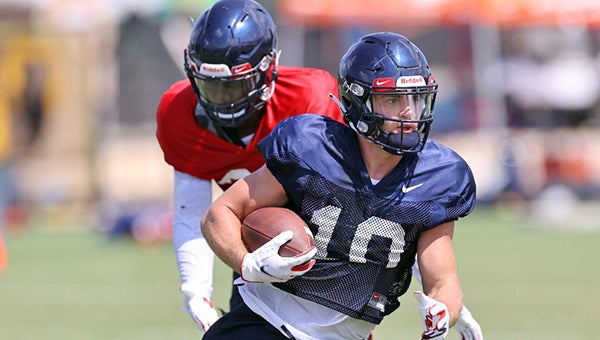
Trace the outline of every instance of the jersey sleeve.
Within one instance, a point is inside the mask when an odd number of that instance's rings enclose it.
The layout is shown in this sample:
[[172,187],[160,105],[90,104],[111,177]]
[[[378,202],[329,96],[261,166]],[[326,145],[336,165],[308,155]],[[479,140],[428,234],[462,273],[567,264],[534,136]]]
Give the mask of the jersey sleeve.
[[447,212],[448,218],[455,220],[459,218],[464,217],[471,213],[474,208],[476,200],[476,188],[474,178],[470,168],[469,167],[466,162],[462,161],[457,164],[457,172],[462,175],[458,181],[453,194],[450,197],[447,208]]
[[425,184],[434,183],[429,194],[435,207],[432,217],[432,227],[445,222],[457,220],[470,214],[475,207],[476,199],[476,187],[474,177],[470,168],[466,162],[455,152],[448,148],[439,145],[437,150],[430,149],[425,151],[436,155],[428,161],[436,164],[429,168],[429,172],[433,176],[426,178]]
[[[305,149],[302,143],[296,144],[295,141],[306,141],[306,136],[302,135],[299,126],[306,121],[305,116],[310,116],[307,114],[300,115],[288,118],[280,122],[257,146],[267,162],[280,159],[284,157],[292,157],[297,158]],[[308,129],[311,126],[304,126]]]
[[314,152],[319,149],[319,144],[322,139],[321,136],[323,130],[324,117],[314,114],[304,114],[286,119],[280,122],[269,135],[258,144],[259,151],[263,154],[267,167],[283,186],[292,201],[297,201],[299,193],[292,190],[298,187],[299,183],[313,170],[311,164],[308,160],[314,156]]

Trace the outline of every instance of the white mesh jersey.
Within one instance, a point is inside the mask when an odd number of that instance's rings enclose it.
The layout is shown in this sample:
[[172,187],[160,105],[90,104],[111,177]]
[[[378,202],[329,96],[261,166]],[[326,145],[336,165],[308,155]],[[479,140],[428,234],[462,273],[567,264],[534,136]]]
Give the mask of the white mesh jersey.
[[261,316],[285,335],[288,330],[297,340],[317,340],[366,339],[373,330],[376,325],[363,320],[353,318],[321,305],[287,293],[267,283],[248,283],[239,278],[234,283],[239,286],[239,291],[246,304],[252,311]]

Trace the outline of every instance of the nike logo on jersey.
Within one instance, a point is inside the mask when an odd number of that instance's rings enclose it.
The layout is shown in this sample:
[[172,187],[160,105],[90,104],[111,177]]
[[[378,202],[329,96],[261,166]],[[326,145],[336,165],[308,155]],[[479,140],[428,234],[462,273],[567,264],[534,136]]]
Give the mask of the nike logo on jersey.
[[403,193],[408,193],[422,186],[425,183],[422,183],[408,187],[405,186],[407,185],[403,185],[402,190]]

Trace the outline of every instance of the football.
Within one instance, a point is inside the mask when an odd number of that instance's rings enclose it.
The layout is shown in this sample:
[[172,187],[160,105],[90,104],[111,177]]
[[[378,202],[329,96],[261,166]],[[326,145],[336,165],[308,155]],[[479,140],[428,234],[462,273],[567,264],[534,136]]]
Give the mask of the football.
[[263,207],[252,212],[243,220],[241,231],[242,239],[248,251],[252,252],[282,232],[290,230],[295,234],[292,239],[280,247],[279,252],[279,256],[292,257],[301,254],[314,247],[314,241],[312,233],[304,221],[294,212],[286,208],[280,207]]

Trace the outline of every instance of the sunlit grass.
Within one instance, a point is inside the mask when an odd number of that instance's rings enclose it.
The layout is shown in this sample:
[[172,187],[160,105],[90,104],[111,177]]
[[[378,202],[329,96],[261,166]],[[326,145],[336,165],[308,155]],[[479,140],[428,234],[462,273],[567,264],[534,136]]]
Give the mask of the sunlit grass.
[[[82,229],[56,232],[50,228],[31,228],[7,237],[10,258],[9,267],[0,276],[0,339],[200,339],[200,334],[187,315],[181,312],[182,305],[178,288],[179,281],[171,244],[143,246],[126,239],[109,241],[102,235]],[[501,209],[489,210],[482,207],[471,216],[458,222],[455,233],[455,247],[466,304],[483,326],[486,339],[594,339],[596,331],[593,326],[598,314],[594,306],[600,305],[600,273],[596,268],[600,253],[600,231],[572,231],[542,228],[530,219]],[[420,318],[411,294],[405,294],[399,310],[387,318],[375,332],[375,339],[417,339],[420,333]],[[214,303],[227,311],[232,272],[222,264],[216,263]],[[454,332],[449,339],[460,339]],[[418,288],[414,283],[409,292]]]

